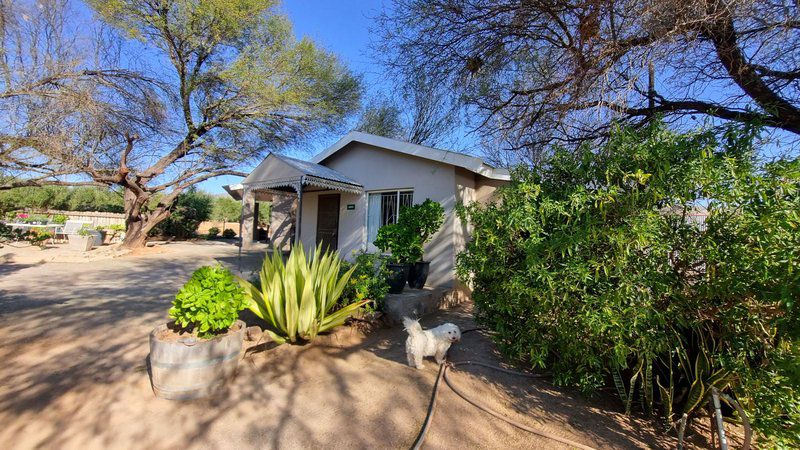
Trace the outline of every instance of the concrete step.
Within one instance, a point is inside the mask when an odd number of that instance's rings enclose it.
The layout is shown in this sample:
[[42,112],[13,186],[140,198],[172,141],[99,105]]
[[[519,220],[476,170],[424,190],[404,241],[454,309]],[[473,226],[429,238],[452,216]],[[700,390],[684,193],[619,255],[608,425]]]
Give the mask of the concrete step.
[[401,324],[404,317],[417,318],[434,312],[438,310],[445,309],[463,302],[467,297],[463,291],[451,288],[435,288],[413,289],[406,288],[401,294],[388,294],[385,300],[385,308],[386,318],[389,323],[394,325]]

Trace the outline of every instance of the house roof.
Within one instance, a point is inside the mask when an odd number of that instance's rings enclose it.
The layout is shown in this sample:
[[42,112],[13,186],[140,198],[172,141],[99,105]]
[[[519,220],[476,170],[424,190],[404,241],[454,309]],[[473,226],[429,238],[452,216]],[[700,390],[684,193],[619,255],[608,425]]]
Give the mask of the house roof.
[[441,162],[465,169],[490,179],[501,180],[510,180],[510,175],[507,169],[493,167],[477,157],[447,150],[443,150],[362,132],[352,131],[313,158],[311,162],[320,164],[353,142],[358,142],[413,156],[434,161]]
[[[322,188],[358,193],[363,192],[363,186],[356,181],[330,168],[318,164],[271,153],[241,182],[242,188],[247,189],[297,190],[304,186],[310,185]],[[233,190],[239,186],[230,186]]]

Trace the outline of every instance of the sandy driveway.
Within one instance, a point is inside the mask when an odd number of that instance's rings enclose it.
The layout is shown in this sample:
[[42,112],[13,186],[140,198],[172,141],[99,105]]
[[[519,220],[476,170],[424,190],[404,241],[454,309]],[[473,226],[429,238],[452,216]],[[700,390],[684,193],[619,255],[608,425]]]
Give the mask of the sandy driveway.
[[[202,401],[174,402],[153,398],[146,370],[149,331],[165,318],[172,295],[196,267],[216,260],[235,265],[236,248],[225,244],[171,244],[163,253],[78,263],[51,263],[34,265],[0,262],[0,448],[145,448],[149,449],[226,448],[409,448],[422,423],[437,370],[433,363],[420,372],[404,365],[402,329],[381,329],[364,338],[351,331],[309,346],[284,346],[251,354],[241,361],[239,373],[226,395]],[[618,405],[597,405],[545,382],[522,379],[470,367],[451,376],[460,386],[516,419],[588,445],[604,448],[674,447],[674,443],[644,422],[626,418],[618,413]],[[559,444],[533,436],[490,418],[444,388],[425,448],[564,448]],[[451,352],[451,360],[497,361],[492,347],[480,333],[469,333]],[[467,307],[423,319],[424,326],[448,319],[468,328],[473,325]]]

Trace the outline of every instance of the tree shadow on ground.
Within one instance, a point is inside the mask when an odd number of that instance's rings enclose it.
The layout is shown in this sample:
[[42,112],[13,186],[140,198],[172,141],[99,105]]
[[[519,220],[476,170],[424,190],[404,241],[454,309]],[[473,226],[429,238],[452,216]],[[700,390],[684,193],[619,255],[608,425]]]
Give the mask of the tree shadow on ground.
[[[166,312],[175,292],[198,266],[237,257],[228,246],[221,255],[171,254],[69,265],[49,264],[16,270],[0,280],[0,351],[2,387],[0,391],[0,445],[5,448],[128,448],[133,447],[172,448],[331,448],[409,448],[422,424],[436,375],[435,363],[420,371],[407,366],[404,351],[405,334],[401,328],[379,329],[365,338],[352,328],[344,328],[309,345],[274,345],[264,342],[249,342],[254,349],[243,354],[236,378],[212,398],[181,402],[156,399],[151,390],[147,364],[149,331],[167,319]],[[605,447],[648,447],[656,435],[638,422],[627,427],[607,410],[539,380],[534,383],[469,369],[452,374],[455,381],[485,399],[500,398],[505,411],[533,424],[550,424],[556,430]],[[473,448],[551,446],[516,429],[496,422],[444,389],[427,444],[427,448],[462,447]],[[454,348],[450,358],[479,358],[499,362],[493,346],[479,333],[470,333]],[[473,326],[469,309],[459,309],[423,319],[425,327],[447,320],[466,328]],[[248,324],[265,325],[253,316],[242,314]]]

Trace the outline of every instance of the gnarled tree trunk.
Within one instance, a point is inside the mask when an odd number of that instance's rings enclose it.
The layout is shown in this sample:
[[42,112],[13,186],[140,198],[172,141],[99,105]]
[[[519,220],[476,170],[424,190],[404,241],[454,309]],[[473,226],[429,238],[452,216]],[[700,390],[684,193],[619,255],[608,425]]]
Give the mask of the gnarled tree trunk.
[[161,205],[151,212],[144,212],[143,208],[150,198],[150,196],[147,192],[126,187],[124,194],[126,232],[122,247],[131,249],[144,247],[146,243],[148,234],[155,226],[168,217],[170,213],[169,209]]

